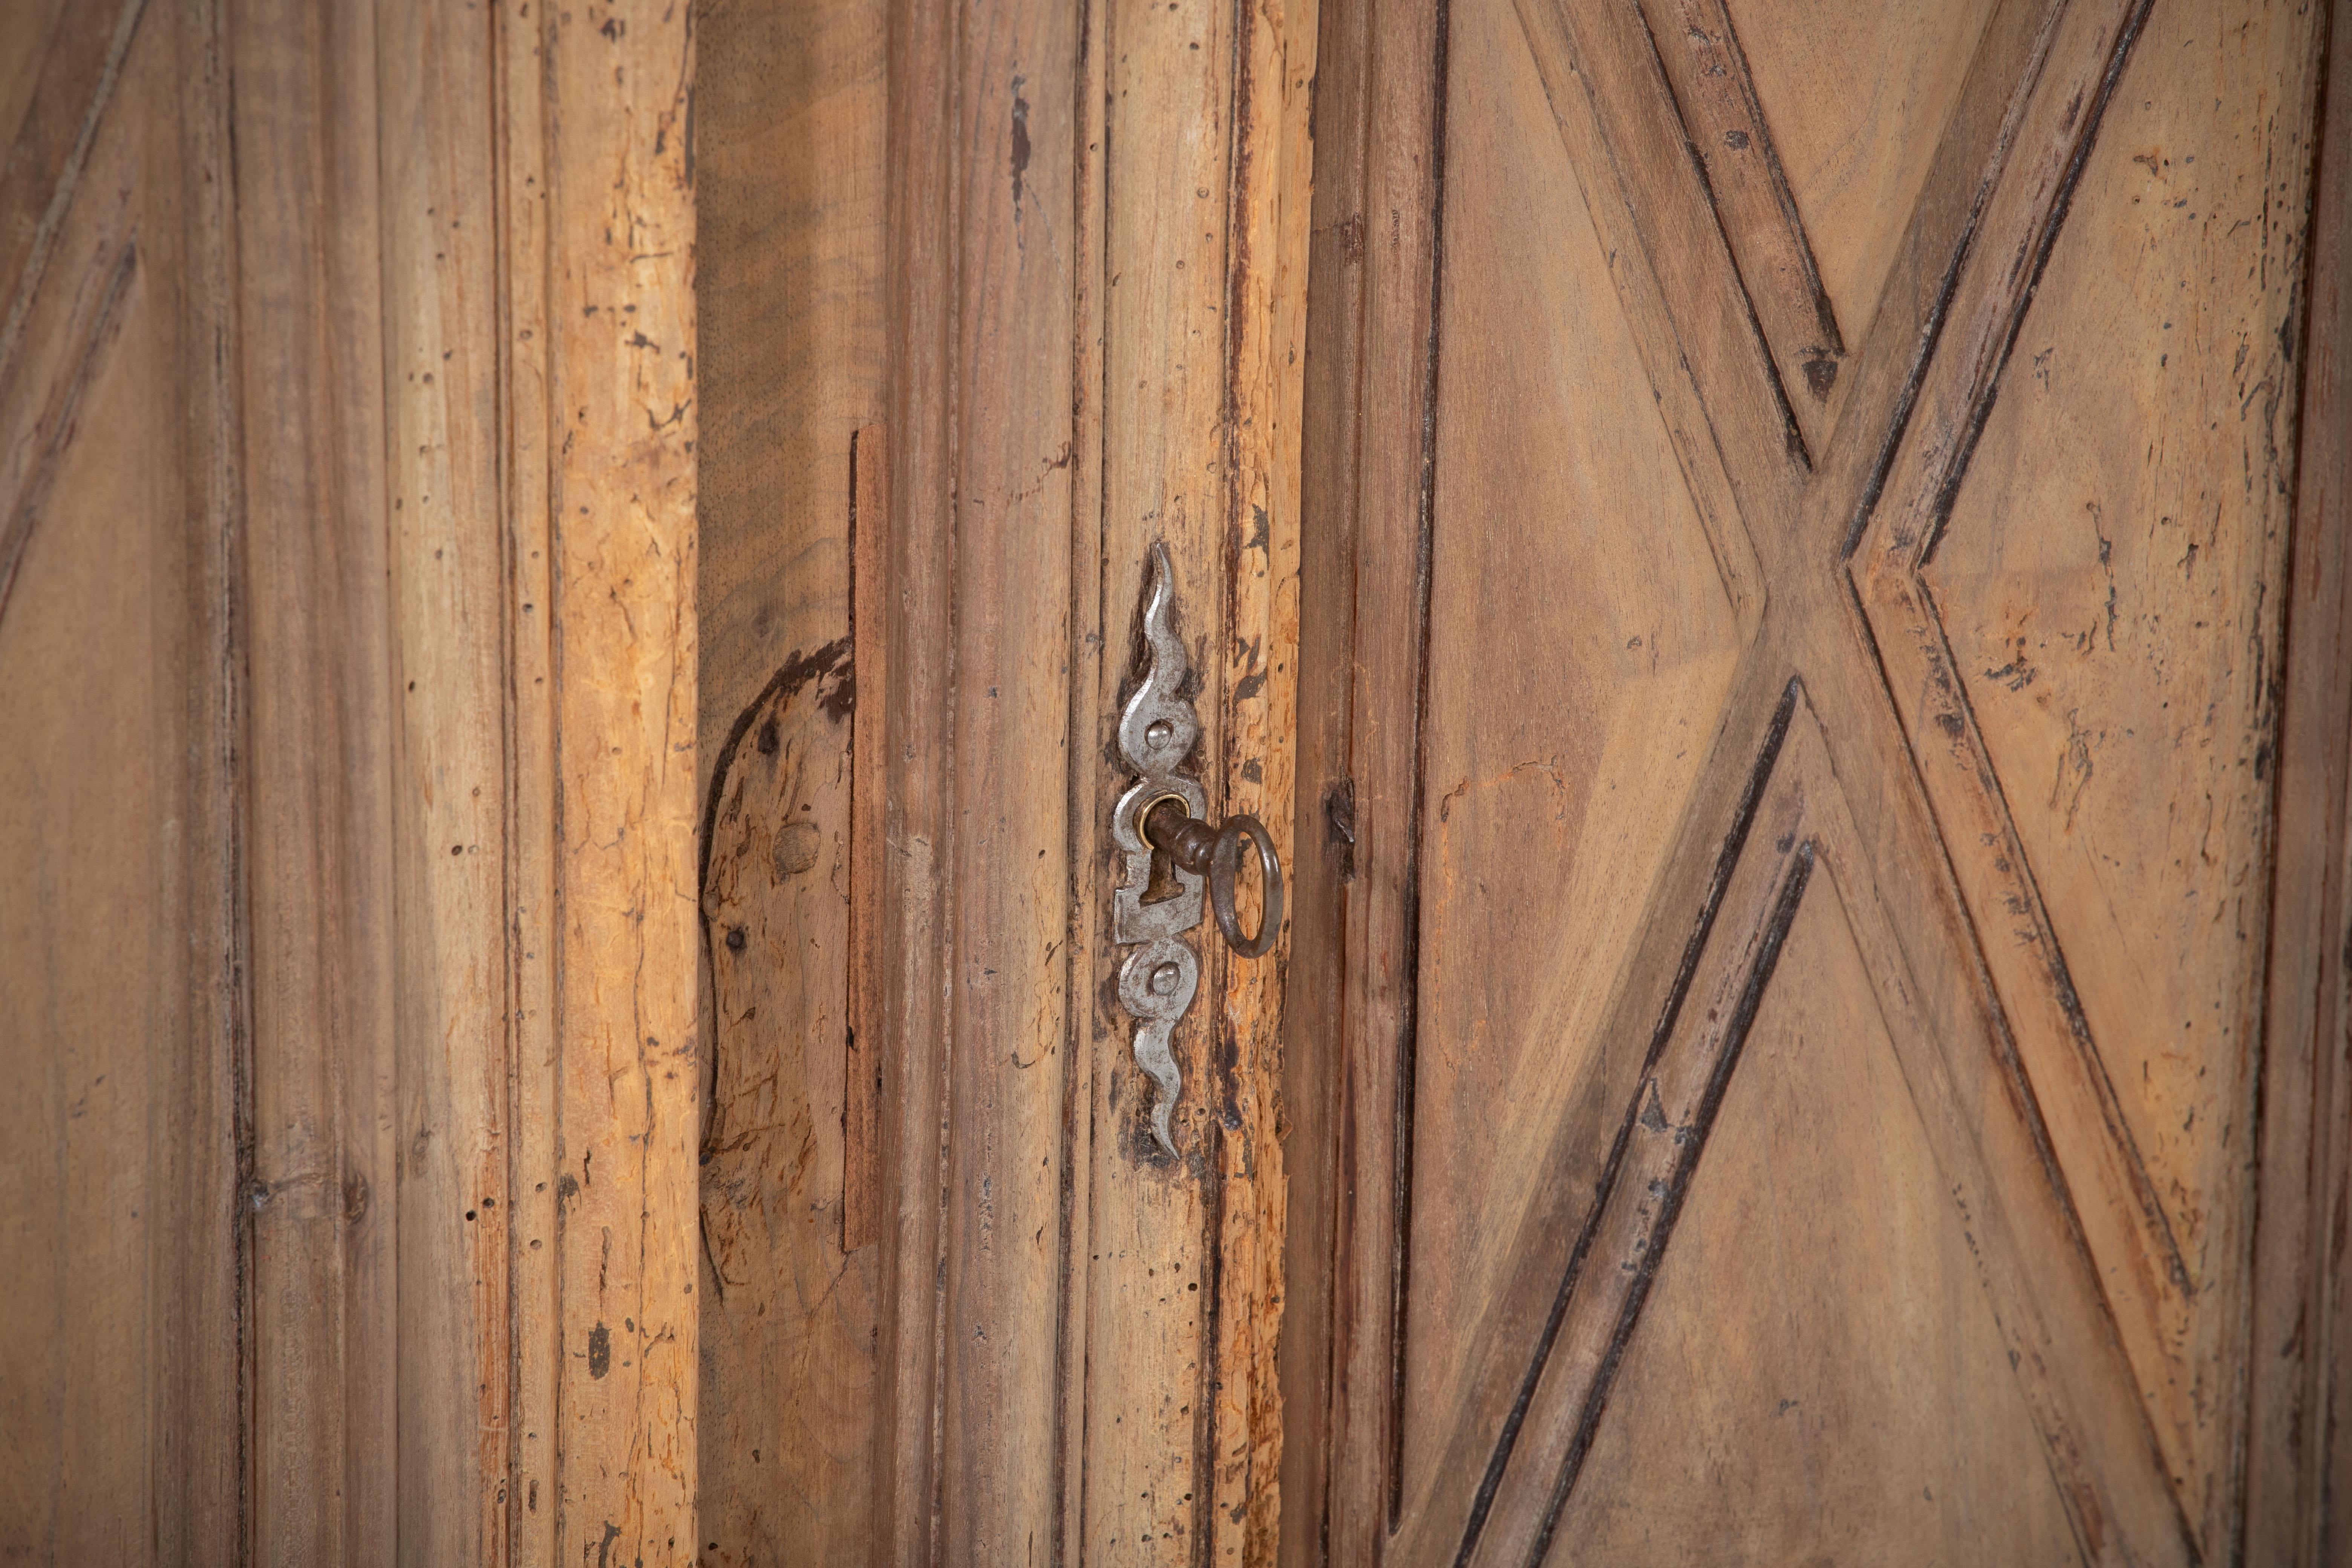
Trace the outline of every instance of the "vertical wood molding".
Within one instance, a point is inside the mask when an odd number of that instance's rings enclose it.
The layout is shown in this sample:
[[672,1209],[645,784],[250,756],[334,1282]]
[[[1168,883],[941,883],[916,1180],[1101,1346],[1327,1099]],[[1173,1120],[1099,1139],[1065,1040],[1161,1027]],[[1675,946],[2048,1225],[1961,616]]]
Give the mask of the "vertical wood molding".
[[1419,701],[1424,650],[1430,454],[1446,12],[1338,4],[1327,13],[1323,39],[1328,154],[1318,191],[1311,336],[1316,363],[1305,503],[1314,519],[1300,641],[1316,689],[1306,692],[1297,965],[1307,975],[1289,1030],[1288,1092],[1314,1106],[1314,1136],[1292,1204],[1305,1245],[1290,1250],[1291,1279],[1319,1281],[1294,1296],[1284,1355],[1286,1386],[1306,1396],[1294,1422],[1303,1454],[1289,1471],[1299,1491],[1285,1512],[1283,1562],[1376,1562],[1400,1506],[1404,1265],[1418,915]]
[[241,419],[242,540],[239,599],[253,1148],[249,1184],[248,1341],[250,1347],[249,1552],[261,1563],[389,1563],[394,1560],[394,1215],[391,682],[375,115],[374,20],[371,7],[277,0],[226,11],[234,125],[236,372]]
[[486,17],[456,5],[386,5],[377,9],[384,315],[397,757],[394,809],[398,1189],[398,1538],[404,1561],[488,1564],[505,1561],[509,1375],[507,910],[508,823],[503,509],[499,483],[498,265],[489,30]]
[[0,1057],[15,1070],[0,1118],[0,1307],[15,1328],[0,1346],[0,1536],[9,1550],[56,1562],[236,1561],[251,1550],[252,1280],[244,1273],[254,1163],[247,843],[240,489],[236,223],[231,178],[230,41],[215,7],[127,4],[0,15],[21,98],[0,185]]
[[1232,965],[1204,923],[1202,991],[1173,1042],[1184,1077],[1174,1162],[1150,1147],[1148,1084],[1132,1066],[1131,1023],[1115,1003],[1108,813],[1123,783],[1108,743],[1128,685],[1146,552],[1168,543],[1205,730],[1199,763],[1214,812],[1256,811],[1289,854],[1298,536],[1297,486],[1313,7],[1020,5],[983,18],[908,4],[892,12],[888,669],[860,696],[882,706],[888,764],[881,952],[886,1175],[898,1197],[884,1281],[887,1557],[901,1562],[1045,1554],[1267,1561],[1278,1516],[1281,1405],[1275,1371],[1284,1255],[1279,961]]
[[696,699],[693,214],[688,171],[692,37],[681,5],[634,5],[541,12],[538,45],[547,51],[544,121],[510,122],[510,139],[536,130],[546,136],[549,519],[551,593],[560,1091],[557,1173],[562,1374],[558,1389],[558,1560],[571,1560],[610,1538],[615,1556],[673,1561],[694,1552],[698,1073],[696,1065],[695,768]]
[[2352,1382],[2340,1369],[2352,1307],[2342,1240],[2352,1208],[2352,1037],[2347,1037],[2347,973],[2352,967],[2347,895],[2352,878],[2352,5],[2329,6],[2307,278],[2294,538],[2289,569],[2268,967],[2265,998],[2249,1399],[2240,1561],[2314,1566],[2342,1559],[2351,1530],[2338,1511],[2352,1480],[2352,1448],[2339,1436],[2352,1412]]
[[484,1564],[695,1558],[695,431],[690,35],[684,6],[258,0],[126,0],[0,11],[0,557],[1,745],[0,1040],[28,1080],[5,1122],[0,1301],[21,1326],[0,1362],[0,1542],[43,1561]]
[[686,119],[692,46],[677,8],[597,6],[551,15],[449,5],[381,9],[385,334],[400,759],[394,836],[399,958],[401,1550],[412,1561],[489,1563],[604,1552],[656,1562],[691,1552],[694,1475],[696,1049],[692,900],[695,689],[692,228]]

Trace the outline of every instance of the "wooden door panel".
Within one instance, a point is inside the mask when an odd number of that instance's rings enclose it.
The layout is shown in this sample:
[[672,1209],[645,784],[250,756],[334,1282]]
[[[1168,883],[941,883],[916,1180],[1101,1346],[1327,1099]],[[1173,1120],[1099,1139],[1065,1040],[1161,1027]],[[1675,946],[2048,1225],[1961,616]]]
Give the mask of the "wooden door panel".
[[1410,1120],[1411,1200],[1402,1441],[1406,1494],[1418,1491],[1437,1453],[1417,1439],[1453,1386],[1528,1194],[1523,1173],[1559,1122],[1639,927],[1643,902],[1704,764],[1751,616],[1732,602],[1677,458],[1516,17],[1507,3],[1456,5],[1448,67],[1482,88],[1452,100],[1448,142],[1464,151],[1447,184],[1447,288],[1442,303],[1434,502],[1438,517],[1480,519],[1433,537],[1422,738],[1420,986]]
[[[1841,342],[1858,345],[1869,329],[1880,295],[1967,78],[1993,0],[1911,0],[1901,5],[1856,0],[1795,5],[1767,0],[1723,0],[1718,16],[1705,18],[1728,40],[1717,47],[1734,71],[1745,66],[1755,102],[1754,122],[1739,127],[1748,144],[1733,148],[1728,137],[1702,150],[1711,170],[1727,157],[1748,156],[1776,163],[1803,234]],[[1801,406],[1814,402],[1833,414],[1842,390],[1836,383],[1818,392],[1806,377],[1790,394]],[[1675,39],[1671,30],[1660,31],[1662,57]]]
[[2318,50],[2309,18],[2255,5],[2156,8],[2089,161],[1944,528],[1927,542],[1920,578],[1947,648],[1953,694],[1935,710],[1964,712],[1982,750],[1977,768],[1930,771],[1939,816],[1955,826],[1990,811],[2015,879],[1971,879],[1969,898],[1989,948],[2039,951],[2040,965],[1993,964],[2012,1016],[2049,1016],[2027,986],[2055,999],[2068,1032],[2019,1030],[2029,1072],[2048,1077],[2047,1056],[2078,1052],[2102,1080],[2101,1125],[2056,1132],[2061,1164],[2082,1173],[2093,1138],[2118,1151],[2170,1249],[2157,1291],[2165,1339],[2133,1344],[2134,1364],[2182,1502],[2209,1540],[2224,1527],[2255,1195],[2246,1180],[2268,916],[2273,767],[2294,452],[2299,289],[2264,281],[2304,267],[2301,199],[2312,129],[2305,110]]
[[2047,1563],[2072,1560],[2077,1542],[2032,1411],[2008,1366],[2006,1336],[1982,1285],[1976,1239],[1941,1174],[1837,888],[1826,873],[1809,880],[1721,1102],[1580,1477],[1554,1530],[1561,1562]]
[[[239,1548],[237,1162],[232,1129],[237,940],[228,714],[230,538],[216,413],[224,392],[207,341],[222,302],[205,294],[208,208],[194,178],[211,148],[205,95],[182,81],[178,17],[154,17],[135,40],[94,11],[54,26],[35,58],[49,100],[21,127],[9,182],[8,301],[0,343],[0,1053],[20,1082],[0,1116],[0,1307],[16,1325],[0,1359],[0,1531],[9,1549],[51,1562],[223,1561]],[[99,86],[80,68],[110,57],[120,74]]]
[[[1377,940],[1389,888],[1403,905],[1400,1026],[1349,996],[1305,992],[1299,1041],[1328,1028],[1344,1086],[1403,1075],[1392,1112],[1372,1095],[1344,1108],[1331,1355],[1330,1489],[1318,1499],[1331,1560],[1626,1561],[1808,1551],[1990,1561],[2177,1561],[2222,1551],[2237,1527],[2252,1194],[2249,1165],[2273,810],[2270,776],[2317,41],[2307,13],[2059,0],[1852,17],[1811,7],[1460,0],[1423,33],[1380,20],[1355,37],[1361,80],[1438,68],[1418,143],[1373,123],[1355,194],[1392,232],[1363,262],[1368,303],[1422,281],[1436,311],[1419,386],[1396,378],[1395,327],[1368,307],[1349,350],[1364,449],[1423,426],[1420,655],[1372,654],[1401,629],[1358,595],[1343,779],[1356,865],[1330,884],[1347,965],[1399,963]],[[1368,463],[1351,545],[1362,560],[1397,506]],[[1378,736],[1403,710],[1419,715],[1406,764]],[[1387,1184],[1400,1233],[1360,1196],[1367,1177]]]

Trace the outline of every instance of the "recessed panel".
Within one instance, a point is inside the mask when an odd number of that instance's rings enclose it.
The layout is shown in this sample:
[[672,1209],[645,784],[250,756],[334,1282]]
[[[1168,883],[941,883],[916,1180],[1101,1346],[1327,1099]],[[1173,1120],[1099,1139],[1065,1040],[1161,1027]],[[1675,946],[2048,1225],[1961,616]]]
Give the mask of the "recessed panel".
[[1726,0],[1764,118],[1849,352],[1858,348],[1967,73],[1992,0]]
[[1467,1337],[1497,1282],[1529,1174],[1550,1141],[1643,920],[1644,900],[1715,734],[1741,635],[1678,466],[1601,246],[1509,0],[1462,0],[1452,11],[1433,549],[1423,781],[1420,950],[1404,1454],[1406,1496],[1418,1489],[1451,1394]]
[[[2070,991],[2186,1269],[2190,1327],[2179,1366],[2140,1367],[2143,1392],[2159,1409],[2186,1409],[2190,1471],[2180,1481],[2192,1517],[2221,1500],[2252,1205],[2252,1080],[2265,938],[2273,747],[2299,364],[2288,353],[2300,321],[2301,236],[2313,15],[2252,5],[2159,5],[2136,47],[2009,364],[1987,426],[1927,574],[1956,665],[2063,963]],[[2021,910],[1977,910],[1988,943],[2020,940]]]
[[[118,306],[119,337],[76,344],[41,367],[70,372],[83,353],[93,354],[72,435],[50,451],[55,466],[0,612],[0,1057],[12,1066],[12,1092],[0,1097],[1,1307],[15,1328],[0,1353],[0,1519],[57,1562],[143,1562],[158,1478],[152,1473],[154,1391],[155,1315],[150,1261],[173,1250],[152,1231],[158,1184],[170,1178],[173,1141],[159,1131],[184,1111],[157,1100],[198,1037],[186,973],[213,943],[188,927],[184,842],[195,827],[189,794],[188,688],[202,667],[189,630],[196,592],[182,541],[188,489],[169,435],[180,414],[171,326],[142,278]],[[54,400],[62,390],[54,381],[21,390]],[[20,488],[0,497],[12,509],[33,500]]]
[[1553,1536],[1552,1563],[1832,1563],[2051,1564],[2080,1561],[2072,1526],[1981,1279],[1973,1227],[1941,1178],[1833,881],[1818,874],[1805,896],[1734,1070],[1580,1476]]

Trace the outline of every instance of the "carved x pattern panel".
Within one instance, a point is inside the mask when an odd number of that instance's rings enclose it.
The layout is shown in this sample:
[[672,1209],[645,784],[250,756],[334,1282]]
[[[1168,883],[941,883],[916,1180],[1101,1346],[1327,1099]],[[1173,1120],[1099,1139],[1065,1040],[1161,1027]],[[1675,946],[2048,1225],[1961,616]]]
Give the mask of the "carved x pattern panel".
[[[1391,1562],[1539,1563],[1551,1548],[1788,934],[1809,898],[1842,908],[2081,1549],[2092,1561],[2192,1561],[2225,1511],[2181,1369],[2229,1330],[2200,1321],[2192,1277],[2074,988],[1925,573],[2148,7],[2144,0],[2005,0],[1988,19],[1865,334],[1847,342],[1723,0],[1518,0],[1517,15],[1697,511],[1734,601],[1759,606],[1715,742],[1650,900],[1643,942],[1611,1005],[1605,1035],[1648,1044],[1591,1066],[1519,1221],[1508,1281],[1483,1315],[1456,1408],[1416,1414],[1415,1446],[1443,1449],[1417,1496],[1392,1492]],[[1606,1149],[1585,1147],[1593,1124],[1615,1129]]]

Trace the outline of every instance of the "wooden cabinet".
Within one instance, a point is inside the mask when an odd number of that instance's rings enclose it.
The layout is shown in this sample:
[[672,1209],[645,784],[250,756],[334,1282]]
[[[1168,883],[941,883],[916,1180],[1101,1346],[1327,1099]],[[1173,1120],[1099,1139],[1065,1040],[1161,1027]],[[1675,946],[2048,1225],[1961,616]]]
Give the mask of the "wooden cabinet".
[[[2281,0],[761,0],[544,7],[520,0],[130,0],[0,12],[0,1555],[47,1563],[2337,1563],[2342,1560],[2352,961],[2352,14]],[[1288,868],[1289,921],[1269,957],[1237,958],[1202,924],[1167,1152],[1119,982],[1118,716],[1145,676],[1148,564],[1165,549],[1207,815],[1262,817]]]

